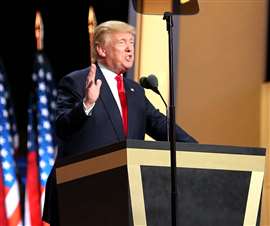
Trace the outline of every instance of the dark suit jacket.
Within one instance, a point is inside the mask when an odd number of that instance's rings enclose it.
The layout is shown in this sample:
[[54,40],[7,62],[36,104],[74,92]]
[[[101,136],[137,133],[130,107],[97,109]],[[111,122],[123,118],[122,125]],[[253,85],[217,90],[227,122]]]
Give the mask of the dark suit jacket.
[[[60,139],[59,146],[58,159],[68,156],[83,152],[90,151],[99,147],[119,142],[126,139],[123,129],[121,115],[115,100],[107,83],[99,67],[97,65],[96,79],[102,79],[102,84],[99,97],[95,104],[90,116],[86,115],[83,109],[83,100],[85,93],[85,86],[86,78],[89,72],[89,68],[71,73],[62,79],[59,84],[57,106],[56,129],[57,134]],[[138,139],[143,140],[145,133],[157,140],[163,141],[167,140],[167,124],[166,117],[155,108],[146,97],[144,90],[140,85],[133,81],[128,79],[124,79],[128,108],[128,139]],[[52,215],[57,218],[56,214],[57,212],[57,203],[56,191],[51,189],[55,184],[52,174],[54,174],[54,169],[49,179],[47,185],[44,213],[44,219],[51,222],[58,219],[51,219]],[[197,142],[194,139],[178,126],[176,126],[176,140],[182,142]],[[51,214],[50,210],[54,211]]]

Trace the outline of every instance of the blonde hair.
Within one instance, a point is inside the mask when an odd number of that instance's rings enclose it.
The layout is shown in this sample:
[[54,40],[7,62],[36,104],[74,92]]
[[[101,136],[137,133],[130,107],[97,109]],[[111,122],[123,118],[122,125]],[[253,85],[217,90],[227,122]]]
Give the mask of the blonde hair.
[[93,40],[94,45],[91,50],[92,52],[92,62],[95,63],[98,57],[96,50],[97,45],[102,45],[106,42],[106,38],[108,34],[116,33],[121,32],[126,33],[130,33],[134,35],[135,35],[135,28],[132,26],[124,22],[120,21],[116,21],[110,20],[112,21],[107,21],[102,23],[95,28],[94,33],[94,42]]

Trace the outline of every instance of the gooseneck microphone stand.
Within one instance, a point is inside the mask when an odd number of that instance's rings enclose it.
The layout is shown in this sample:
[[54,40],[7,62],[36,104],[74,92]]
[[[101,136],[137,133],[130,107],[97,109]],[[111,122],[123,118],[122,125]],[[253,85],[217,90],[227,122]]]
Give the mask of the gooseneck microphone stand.
[[175,106],[174,93],[173,60],[173,38],[172,34],[173,20],[172,16],[173,14],[169,12],[165,12],[164,15],[163,19],[166,20],[167,26],[169,45],[169,91],[170,89],[169,96],[169,137],[170,149],[171,171],[171,214],[172,226],[177,226],[177,190],[176,163],[176,144],[175,123]]

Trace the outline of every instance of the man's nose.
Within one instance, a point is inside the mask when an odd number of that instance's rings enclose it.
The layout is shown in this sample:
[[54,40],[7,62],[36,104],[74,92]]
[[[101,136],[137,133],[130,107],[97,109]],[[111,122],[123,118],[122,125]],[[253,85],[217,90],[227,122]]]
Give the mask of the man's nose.
[[132,51],[134,47],[133,48],[133,44],[127,44],[126,48],[126,52],[127,51],[129,52]]

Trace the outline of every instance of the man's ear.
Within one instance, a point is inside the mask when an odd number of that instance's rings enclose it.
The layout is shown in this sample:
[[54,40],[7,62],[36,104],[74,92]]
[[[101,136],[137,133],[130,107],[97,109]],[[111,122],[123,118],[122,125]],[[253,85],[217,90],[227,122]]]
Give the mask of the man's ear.
[[105,57],[106,56],[106,52],[105,48],[102,47],[104,46],[98,45],[96,47],[96,51],[99,56],[101,57]]

